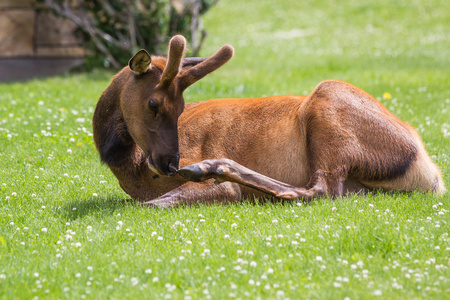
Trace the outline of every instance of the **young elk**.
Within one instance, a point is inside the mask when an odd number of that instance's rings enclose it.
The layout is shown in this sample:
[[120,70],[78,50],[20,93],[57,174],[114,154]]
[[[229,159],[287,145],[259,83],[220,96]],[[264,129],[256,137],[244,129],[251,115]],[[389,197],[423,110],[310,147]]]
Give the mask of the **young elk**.
[[184,104],[183,91],[189,86],[221,66],[233,56],[233,48],[227,44],[209,58],[183,58],[186,42],[183,36],[174,36],[169,43],[168,58],[151,56],[144,50],[140,50],[114,78],[99,100],[93,117],[94,139],[102,161],[110,167],[125,192],[145,205],[168,207],[191,203],[219,201],[237,201],[243,197],[262,197],[270,195],[278,198],[307,200],[324,195],[333,197],[373,190],[394,191],[413,191],[443,193],[445,189],[440,172],[430,159],[417,132],[409,125],[396,117],[370,95],[348,83],[333,80],[321,82],[308,96],[281,96],[245,99],[224,99]]

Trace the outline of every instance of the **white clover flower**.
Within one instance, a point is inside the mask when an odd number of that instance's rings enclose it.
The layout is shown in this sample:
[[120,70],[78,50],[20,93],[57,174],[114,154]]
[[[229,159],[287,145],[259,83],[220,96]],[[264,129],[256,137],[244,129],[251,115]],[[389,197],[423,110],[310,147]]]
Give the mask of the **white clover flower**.
[[89,271],[93,271],[93,267],[92,266],[88,266],[87,269]]
[[374,296],[381,296],[382,295],[382,291],[380,290],[375,290],[373,293]]
[[323,260],[321,256],[316,256],[316,261],[322,261]]
[[163,240],[163,237],[162,236],[158,236],[157,240]]
[[131,280],[131,284],[134,286],[138,284],[139,283],[139,279],[136,277],[132,277]]
[[251,267],[256,267],[257,265],[258,264],[254,261],[251,261],[250,264]]
[[270,274],[274,273],[274,270],[271,268],[270,267],[267,271],[268,274]]
[[151,274],[152,273],[152,269],[146,269],[145,272],[147,274]]
[[275,219],[273,220],[272,221],[273,224],[277,224],[278,222],[279,221]]
[[40,230],[43,232],[47,232],[47,227],[46,229],[45,227]]
[[236,222],[235,224],[234,222],[232,225],[231,223],[231,228],[236,228],[237,226]]

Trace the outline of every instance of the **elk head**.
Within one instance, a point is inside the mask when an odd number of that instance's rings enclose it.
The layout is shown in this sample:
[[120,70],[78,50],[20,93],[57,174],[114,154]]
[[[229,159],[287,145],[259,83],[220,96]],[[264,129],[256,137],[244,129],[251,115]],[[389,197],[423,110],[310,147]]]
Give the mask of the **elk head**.
[[184,102],[183,93],[186,88],[221,66],[233,56],[233,47],[225,45],[209,58],[183,58],[187,41],[183,36],[177,35],[170,40],[167,58],[150,56],[146,50],[141,50],[132,57],[129,62],[130,75],[120,95],[120,105],[127,128],[133,140],[145,154],[149,168],[158,175],[174,175],[179,167],[179,152],[177,122],[184,108]]

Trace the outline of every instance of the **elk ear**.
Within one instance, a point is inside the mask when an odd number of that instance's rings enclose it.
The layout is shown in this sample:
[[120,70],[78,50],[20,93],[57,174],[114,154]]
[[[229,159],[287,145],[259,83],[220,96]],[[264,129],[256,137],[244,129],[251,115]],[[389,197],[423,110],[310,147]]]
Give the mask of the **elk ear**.
[[181,90],[185,89],[208,74],[220,67],[228,61],[234,54],[234,48],[230,45],[223,45],[218,51],[208,58],[202,62],[186,70],[186,71],[179,75],[179,85]]
[[130,59],[128,64],[130,69],[132,70],[134,74],[139,75],[146,72],[150,67],[151,69],[151,58],[149,54],[146,50],[142,49],[141,49]]
[[202,57],[186,57],[188,58],[183,58],[181,64],[181,68],[180,73],[182,73],[187,70],[196,65],[206,60],[206,58]]

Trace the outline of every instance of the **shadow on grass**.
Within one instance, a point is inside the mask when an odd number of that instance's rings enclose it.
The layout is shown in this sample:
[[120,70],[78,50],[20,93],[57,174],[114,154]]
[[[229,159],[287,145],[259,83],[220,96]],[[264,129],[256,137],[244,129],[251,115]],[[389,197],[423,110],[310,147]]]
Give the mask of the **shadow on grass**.
[[78,199],[72,200],[62,207],[61,214],[65,214],[68,220],[73,220],[90,216],[100,217],[113,215],[116,210],[121,210],[125,207],[142,207],[137,203],[130,199],[125,199],[117,200],[110,197],[103,197],[99,198],[95,197],[96,198],[84,199]]
[[[129,199],[118,199],[111,197],[94,197],[96,198],[82,199],[74,199],[64,205],[60,211],[61,215],[65,215],[66,220],[73,220],[88,217],[106,217],[123,210],[125,208],[148,209],[165,210],[165,209],[152,206],[142,206],[140,202]],[[241,199],[241,201],[223,201],[219,202],[215,201],[191,204],[183,204],[172,209],[182,209],[197,208],[201,206],[220,206],[224,207],[240,205],[260,206],[283,205],[292,205],[298,201],[286,200],[271,197],[263,198],[251,198],[249,197]],[[327,198],[321,198],[313,201],[300,201],[305,205],[310,205]]]
[[[60,211],[61,215],[65,215],[66,220],[75,220],[80,218],[91,217],[101,218],[110,216],[127,208],[165,210],[160,208],[151,206],[142,206],[140,202],[129,199],[118,199],[112,196],[108,197],[98,197],[86,199],[74,199],[64,205]],[[294,200],[285,200],[277,198],[269,197],[254,198],[250,197],[244,198],[239,201],[220,201],[222,202],[213,201],[205,203],[187,204],[183,204],[173,209],[184,209],[195,208],[201,206],[221,206],[223,207],[244,205],[257,206],[290,206],[300,201],[304,206],[312,206],[324,201],[340,201],[344,199],[353,199],[355,195],[351,194],[347,196],[339,199],[332,199],[328,197],[321,197],[310,201]],[[376,196],[381,193],[369,193],[358,197]],[[395,193],[389,195],[392,197],[396,195]]]

